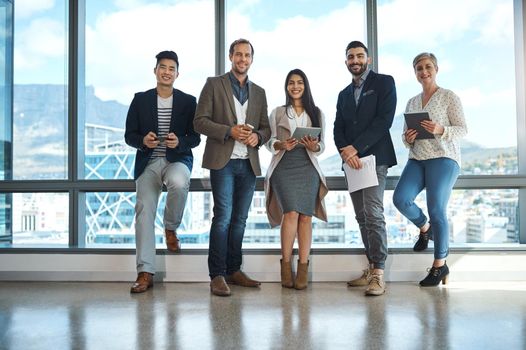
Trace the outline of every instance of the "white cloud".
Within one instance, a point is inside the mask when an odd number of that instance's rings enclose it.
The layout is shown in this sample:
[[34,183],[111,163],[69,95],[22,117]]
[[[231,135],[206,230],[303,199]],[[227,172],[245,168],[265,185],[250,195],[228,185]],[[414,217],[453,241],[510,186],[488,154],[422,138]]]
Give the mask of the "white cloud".
[[[445,0],[441,1],[431,0],[397,0],[378,6],[378,24],[383,44],[393,44],[399,42],[405,45],[413,43],[417,45],[425,45],[430,50],[439,47],[452,40],[457,39],[469,30],[478,31],[480,35],[486,35],[492,31],[488,28],[491,24],[504,23],[511,20],[508,16],[509,10],[503,9],[495,12],[495,1],[487,0]],[[489,15],[493,18],[492,23],[485,22]],[[484,22],[480,22],[483,17]]]
[[[503,147],[516,145],[515,98],[515,89],[493,90],[489,92],[485,92],[477,85],[461,90],[455,91],[459,97],[462,103],[468,129],[468,133],[467,138],[486,147]],[[495,125],[498,129],[498,133],[495,132]]]
[[460,98],[461,101],[464,108],[468,107],[478,107],[485,101],[487,97],[483,95],[483,94],[479,86],[474,86],[467,89],[461,90],[456,92]]
[[15,47],[15,70],[23,69],[24,70],[34,70],[39,69],[44,66],[49,59],[64,57],[66,48],[66,36],[64,24],[54,20],[46,18],[39,18],[32,20],[28,26],[19,32],[15,38],[16,42]]
[[499,101],[499,104],[514,105],[515,101],[515,97],[516,91],[513,89],[497,90],[493,90],[488,93],[484,93],[479,86],[473,86],[466,89],[455,91],[460,98],[464,108],[469,107],[476,107],[480,108],[485,106],[494,105],[495,101]]
[[[177,87],[195,95],[199,94],[206,76],[214,75],[214,10],[208,1],[189,1],[172,5],[145,4],[139,7],[128,6],[120,0],[115,3],[121,10],[111,13],[101,14],[95,23],[87,28],[86,70],[87,84],[95,86],[97,95],[103,99],[114,99],[126,104],[130,102],[134,92],[155,86],[153,71],[155,53],[165,49],[172,49],[180,55],[181,74],[176,83]],[[291,68],[302,68],[309,77],[315,101],[325,113],[327,121],[327,156],[335,153],[330,131],[333,123],[338,92],[350,82],[351,77],[344,64],[344,48],[350,40],[365,38],[365,28],[362,5],[353,1],[343,8],[332,10],[316,18],[297,16],[281,20],[273,26],[266,25],[265,29],[255,28],[249,13],[259,1],[248,0],[229,9],[226,45],[240,37],[248,38],[255,46],[254,62],[248,76],[266,90],[270,110],[284,103],[284,77]],[[398,106],[402,111],[408,98],[420,92],[421,88],[416,81],[411,64],[412,54],[407,59],[407,47],[413,48],[415,54],[421,51],[433,51],[438,54],[440,71],[437,79],[440,85],[441,76],[459,69],[458,53],[451,53],[451,45],[463,40],[466,33],[473,33],[476,41],[507,40],[512,23],[509,6],[487,0],[442,1],[422,0],[396,0],[379,6],[379,31],[383,46],[400,47],[400,53],[391,49],[380,57],[380,72],[393,75],[400,90]],[[492,101],[479,86],[458,91],[466,108],[478,108]],[[484,125],[478,125],[470,129],[470,138],[477,133],[471,131]]]
[[101,98],[107,100],[116,100],[127,105],[132,99],[134,92],[146,90],[155,86],[155,78],[153,71],[155,64],[155,55],[162,50],[172,50],[178,53],[180,64],[180,75],[175,84],[179,88],[194,94],[199,94],[207,76],[214,75],[214,10],[209,1],[194,1],[173,5],[165,5],[153,4],[103,15],[98,18],[94,26],[86,26],[86,84],[95,86],[96,94]]
[[47,10],[52,9],[55,5],[55,0],[37,0],[39,1],[31,0],[17,0],[13,3],[15,4],[14,10],[16,19],[28,18],[32,16],[37,13]]
[[489,46],[494,46],[496,43],[513,41],[514,25],[512,16],[510,19],[510,14],[513,14],[513,2],[509,1],[504,3],[496,4],[491,12],[488,13],[488,19],[486,19],[485,23],[481,23],[481,35],[478,41],[481,42],[485,42]]

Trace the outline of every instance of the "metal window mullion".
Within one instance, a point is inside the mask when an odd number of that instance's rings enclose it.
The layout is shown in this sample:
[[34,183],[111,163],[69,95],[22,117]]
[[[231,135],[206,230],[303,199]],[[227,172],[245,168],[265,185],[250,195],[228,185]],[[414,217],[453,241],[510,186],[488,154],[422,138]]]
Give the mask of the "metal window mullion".
[[369,55],[372,59],[371,67],[374,71],[378,72],[378,39],[377,16],[377,4],[376,0],[366,0],[366,32],[367,46]]
[[[79,87],[84,85],[84,60],[85,0],[68,0],[68,103],[67,107],[68,123],[68,177],[66,181],[68,186],[69,200],[69,247],[78,247],[80,242],[83,242],[85,227],[85,218],[79,214],[84,212],[85,201],[80,200],[84,195],[80,193],[77,184],[84,167],[84,161],[83,157],[79,157],[79,140],[84,138],[79,136],[80,124],[83,124],[83,119],[79,120]],[[81,151],[83,155],[83,146]]]
[[[526,56],[524,51],[526,47],[526,28],[525,24],[526,12],[525,0],[514,0],[514,27],[515,49],[516,88],[517,139],[518,174],[524,176],[526,173],[526,99],[525,95],[526,91],[526,73],[525,69],[526,65]],[[519,188],[518,212],[519,210],[519,242],[526,245],[526,188]]]
[[215,60],[215,75],[222,75],[225,71],[225,25],[226,21],[225,16],[225,4],[226,0],[215,0],[215,51],[216,55]]

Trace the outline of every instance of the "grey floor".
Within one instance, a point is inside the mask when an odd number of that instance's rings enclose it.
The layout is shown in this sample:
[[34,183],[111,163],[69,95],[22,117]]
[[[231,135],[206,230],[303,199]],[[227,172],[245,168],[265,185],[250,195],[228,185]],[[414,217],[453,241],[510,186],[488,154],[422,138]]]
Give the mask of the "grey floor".
[[0,349],[274,349],[526,349],[526,282],[470,283],[452,283],[446,287],[432,288],[420,288],[414,283],[388,283],[388,294],[381,297],[364,297],[362,288],[350,289],[343,283],[312,283],[306,291],[283,289],[276,283],[264,283],[260,289],[232,287],[233,294],[230,298],[211,297],[207,283],[157,283],[152,290],[140,295],[130,295],[128,283],[2,282],[0,286]]

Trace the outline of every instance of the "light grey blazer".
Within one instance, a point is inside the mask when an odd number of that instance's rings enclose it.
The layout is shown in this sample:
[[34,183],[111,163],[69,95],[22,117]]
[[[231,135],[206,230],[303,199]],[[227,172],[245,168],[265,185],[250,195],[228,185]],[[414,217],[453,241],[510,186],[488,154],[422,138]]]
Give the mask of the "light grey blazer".
[[[206,144],[202,164],[203,168],[218,170],[223,168],[229,161],[233,151],[235,141],[230,137],[226,138],[229,129],[237,123],[232,86],[227,73],[221,76],[208,78],[201,92],[197,106],[194,121],[194,128],[196,132],[207,136]],[[249,159],[254,173],[257,177],[261,175],[258,151],[259,147],[267,142],[271,134],[268,118],[266,95],[264,89],[249,81],[249,95],[246,120],[245,122],[254,126],[254,131],[260,135],[260,144],[256,147],[247,147]]]

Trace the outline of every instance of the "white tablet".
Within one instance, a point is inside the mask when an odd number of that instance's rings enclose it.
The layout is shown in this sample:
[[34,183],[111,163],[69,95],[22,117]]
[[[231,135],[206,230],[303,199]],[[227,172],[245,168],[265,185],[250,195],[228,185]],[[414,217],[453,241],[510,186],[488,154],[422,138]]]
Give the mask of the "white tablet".
[[319,127],[297,127],[294,132],[292,136],[294,138],[298,140],[299,140],[305,136],[309,135],[313,138],[318,138],[321,132],[321,128]]

